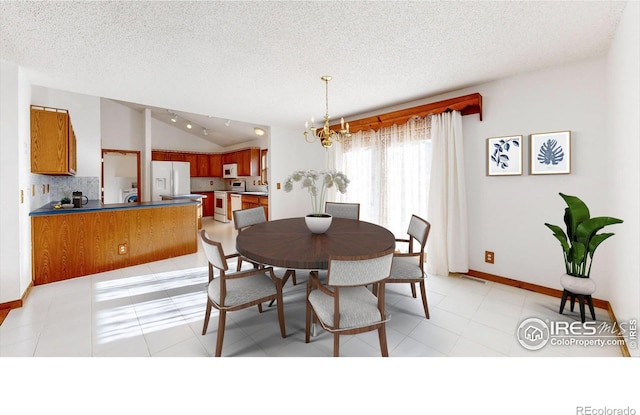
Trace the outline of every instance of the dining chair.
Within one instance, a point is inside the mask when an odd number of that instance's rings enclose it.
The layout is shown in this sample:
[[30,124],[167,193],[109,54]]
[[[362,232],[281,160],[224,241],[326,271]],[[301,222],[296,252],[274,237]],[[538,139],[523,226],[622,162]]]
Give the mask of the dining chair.
[[360,203],[349,203],[329,202],[325,202],[325,212],[331,215],[335,218],[343,218],[359,220]]
[[[264,208],[260,206],[260,207],[251,208],[233,211],[233,220],[235,229],[239,232],[253,225],[267,222],[267,220]],[[254,268],[259,268],[263,266],[263,264],[259,264],[254,261],[242,256],[238,256],[237,265],[237,271],[241,270],[243,261],[253,264]],[[295,270],[289,269],[285,271],[282,280],[284,286],[290,276],[294,285],[298,284],[297,283]]]
[[[392,253],[370,257],[337,257],[329,258],[329,266],[326,284],[321,283],[316,272],[312,271],[307,283],[306,326],[305,331],[305,342],[309,344],[312,320],[319,323],[324,329],[334,335],[333,356],[339,357],[339,335],[353,335],[377,329],[382,357],[388,357],[388,350],[386,336],[386,323],[389,319],[385,311],[385,282],[389,276],[393,257]],[[376,287],[375,294],[366,287],[372,284]]]
[[[425,249],[431,225],[429,222],[413,214],[408,227],[408,238],[404,239],[396,239],[396,242],[405,243],[409,244],[406,252],[395,253],[391,268],[390,276],[386,283],[410,283],[413,298],[417,298],[415,285],[419,283],[425,316],[428,320],[430,318],[427,301],[425,284],[426,274],[424,271]],[[414,253],[414,241],[420,245],[420,250]]]
[[[240,310],[257,304],[259,308],[263,302],[274,300],[277,302],[277,313],[282,338],[286,337],[282,296],[282,281],[276,277],[271,267],[253,269],[231,273],[227,273],[228,269],[227,259],[236,258],[240,254],[225,255],[221,243],[211,240],[205,230],[200,230],[200,238],[204,252],[208,260],[209,272],[209,282],[207,288],[207,303],[203,326],[202,335],[206,334],[212,308],[219,310],[218,327],[215,356],[220,358],[222,350],[227,312]],[[218,277],[216,278],[214,268],[218,270]]]

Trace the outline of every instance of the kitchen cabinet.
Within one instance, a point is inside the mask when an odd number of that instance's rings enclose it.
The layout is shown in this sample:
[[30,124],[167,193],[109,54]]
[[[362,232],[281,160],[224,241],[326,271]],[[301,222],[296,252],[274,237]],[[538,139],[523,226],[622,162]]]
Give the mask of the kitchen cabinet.
[[245,209],[259,207],[263,207],[265,210],[265,216],[268,220],[268,196],[244,195],[242,195],[242,209]]
[[185,153],[173,151],[152,150],[152,161],[185,161]]
[[31,217],[32,235],[32,269],[34,285],[39,285],[184,255],[197,252],[197,217],[196,204],[189,204],[130,207],[119,209],[100,209],[96,211],[77,212],[73,210]]
[[169,152],[169,161],[186,161],[185,159],[185,155],[184,153],[176,152]]
[[265,216],[267,219],[267,221],[269,217],[268,212],[269,214],[268,201],[268,197],[262,196],[260,197],[259,198],[259,204],[264,208],[265,212]]
[[207,197],[202,199],[202,217],[210,217],[214,216],[215,203],[214,196],[214,192],[203,192],[199,193]]
[[190,164],[190,177],[198,177],[198,163],[197,154],[193,153],[184,153],[183,156],[183,161],[191,163]]
[[209,177],[223,177],[223,169],[222,154],[209,154]]
[[238,176],[260,176],[260,148],[251,148],[248,149],[237,151]]
[[152,161],[168,161],[168,153],[164,151],[154,150],[152,150]]
[[31,172],[40,174],[57,175],[75,175],[77,168],[77,147],[76,138],[68,111],[64,109],[50,108],[31,105]]
[[222,156],[223,164],[228,164],[237,163],[237,154],[236,152],[233,152],[229,153],[224,153]]
[[207,154],[198,154],[197,157],[197,172],[196,177],[210,177],[210,162],[209,164],[210,156]]

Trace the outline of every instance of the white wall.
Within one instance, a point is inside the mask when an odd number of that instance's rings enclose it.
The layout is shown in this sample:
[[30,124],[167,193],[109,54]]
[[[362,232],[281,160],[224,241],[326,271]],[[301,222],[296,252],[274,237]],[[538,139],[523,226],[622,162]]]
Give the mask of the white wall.
[[111,149],[141,151],[144,147],[144,120],[143,113],[109,99],[101,98],[101,124],[102,148]]
[[[288,217],[303,216],[311,212],[311,206],[308,192],[300,190],[298,185],[291,193],[284,192],[284,183],[286,179],[293,171],[303,169],[312,169],[321,170],[327,168],[327,152],[319,143],[309,144],[304,140],[302,128],[290,128],[279,126],[272,126],[268,153],[269,161],[268,181],[269,185],[269,211],[270,219],[279,219]],[[281,189],[277,188],[279,183]]]
[[[611,240],[611,247],[616,253],[607,270],[609,275],[606,281],[609,293],[608,299],[612,305],[618,319],[625,322],[633,318],[637,320],[640,316],[640,262],[637,257],[640,250],[640,168],[639,164],[640,146],[640,77],[640,5],[636,2],[628,2],[607,58],[607,83],[608,89],[607,112],[607,133],[602,139],[608,143],[614,143],[607,162],[611,187],[609,203],[610,216],[623,218],[626,222],[616,228],[615,235]],[[640,348],[630,349],[633,356],[640,356]]]
[[19,153],[20,149],[19,130],[19,68],[12,63],[0,61],[0,112],[0,194],[5,195],[6,201],[0,205],[0,303],[18,299],[22,294],[20,283],[20,261],[15,260],[19,257],[20,245],[16,244],[16,238],[23,239],[20,233],[19,222],[15,220],[19,216],[21,209],[19,171]]

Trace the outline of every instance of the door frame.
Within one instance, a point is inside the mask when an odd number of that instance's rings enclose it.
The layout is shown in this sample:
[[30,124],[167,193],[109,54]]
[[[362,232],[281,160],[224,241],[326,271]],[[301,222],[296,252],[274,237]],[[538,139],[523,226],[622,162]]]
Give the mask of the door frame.
[[101,152],[101,177],[100,198],[102,203],[104,203],[104,158],[105,154],[110,153],[119,153],[123,155],[134,154],[136,155],[136,164],[137,162],[136,170],[137,178],[136,176],[137,184],[137,199],[139,203],[141,200],[142,188],[142,184],[140,178],[141,174],[140,157],[140,151],[129,150],[111,149],[105,149],[103,148]]

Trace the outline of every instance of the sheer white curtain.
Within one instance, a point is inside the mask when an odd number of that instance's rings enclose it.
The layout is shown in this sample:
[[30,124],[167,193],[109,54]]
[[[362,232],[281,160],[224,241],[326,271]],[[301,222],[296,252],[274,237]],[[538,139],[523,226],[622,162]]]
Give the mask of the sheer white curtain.
[[468,272],[468,236],[466,195],[463,152],[462,117],[459,111],[449,112],[432,116],[431,133],[433,152],[431,167],[431,179],[429,187],[432,195],[428,202],[429,220],[432,225],[427,245],[428,258],[427,263],[427,273],[435,275],[447,275],[451,272]]
[[334,200],[360,203],[360,219],[386,227],[398,237],[406,237],[407,228],[412,213],[427,219],[429,192],[431,149],[431,142],[429,138],[431,122],[429,117],[412,119],[404,125],[382,128],[378,131],[359,132],[354,134],[347,144],[334,144],[335,153],[334,168],[347,174],[350,183],[346,194],[333,194]]

